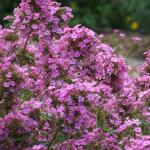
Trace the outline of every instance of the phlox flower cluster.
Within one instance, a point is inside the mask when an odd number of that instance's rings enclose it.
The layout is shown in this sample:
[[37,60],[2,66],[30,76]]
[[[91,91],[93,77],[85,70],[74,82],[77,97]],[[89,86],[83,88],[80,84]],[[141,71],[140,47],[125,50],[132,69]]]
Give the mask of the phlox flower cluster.
[[51,0],[22,0],[19,5],[14,11],[13,16],[8,16],[4,18],[10,22],[10,27],[0,27],[0,150],[90,150],[124,150],[145,150],[150,148],[150,125],[150,105],[149,101],[150,97],[150,52],[146,53],[146,61],[140,68],[140,75],[135,79],[130,78],[128,74],[128,68],[124,59],[115,55],[113,48],[106,44],[102,43],[100,38],[96,33],[89,29],[80,25],[73,27],[68,27],[68,22],[73,16],[70,8],[66,7],[61,7],[59,3]]

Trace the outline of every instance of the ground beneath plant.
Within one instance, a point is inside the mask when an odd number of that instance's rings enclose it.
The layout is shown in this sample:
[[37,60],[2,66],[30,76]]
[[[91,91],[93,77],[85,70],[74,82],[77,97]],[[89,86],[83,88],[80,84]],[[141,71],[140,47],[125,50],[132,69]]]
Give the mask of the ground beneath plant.
[[[129,33],[124,33],[126,34],[125,38],[121,43],[120,47],[120,51],[125,51],[125,53],[122,53],[126,55],[125,57],[126,61],[130,66],[135,67],[139,66],[140,65],[144,62],[144,52],[147,52],[145,51],[150,50],[150,35],[145,35],[144,37],[144,35]],[[113,43],[112,42],[114,38],[114,34],[104,33],[104,35],[106,43],[107,43],[113,47]],[[132,49],[130,48],[134,46],[133,45],[132,37],[140,37],[142,39],[142,43],[141,41],[136,48]],[[128,54],[128,55],[125,54],[129,53]]]

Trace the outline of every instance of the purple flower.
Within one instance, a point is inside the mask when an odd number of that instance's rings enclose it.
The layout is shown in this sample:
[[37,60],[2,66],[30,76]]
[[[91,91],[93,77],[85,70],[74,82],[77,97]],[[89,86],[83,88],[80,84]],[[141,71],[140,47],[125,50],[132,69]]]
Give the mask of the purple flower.
[[6,82],[2,85],[6,88],[10,87],[9,86],[9,83]]

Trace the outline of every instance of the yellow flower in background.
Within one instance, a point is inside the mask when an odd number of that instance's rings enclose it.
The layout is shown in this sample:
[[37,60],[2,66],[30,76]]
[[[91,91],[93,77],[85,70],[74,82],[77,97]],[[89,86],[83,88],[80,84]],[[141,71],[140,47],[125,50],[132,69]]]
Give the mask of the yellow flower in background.
[[135,30],[139,29],[139,23],[137,21],[133,21],[131,24],[131,29],[135,31]]
[[71,8],[74,10],[78,10],[78,6],[76,2],[72,1],[71,4]]

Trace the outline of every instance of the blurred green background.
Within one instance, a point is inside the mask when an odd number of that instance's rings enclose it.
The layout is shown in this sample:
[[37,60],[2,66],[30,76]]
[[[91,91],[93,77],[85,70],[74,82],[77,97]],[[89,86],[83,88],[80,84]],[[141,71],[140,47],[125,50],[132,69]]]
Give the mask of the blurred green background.
[[[112,29],[121,29],[126,31],[139,32],[145,34],[150,34],[150,0],[57,0],[62,3],[62,5],[68,6],[73,8],[73,12],[75,17],[70,23],[72,25],[79,24],[77,23],[82,24],[87,26],[98,32],[103,31],[108,31]],[[0,23],[2,24],[6,23],[1,19],[5,16],[11,13],[13,9],[17,6],[19,0],[0,0]]]

